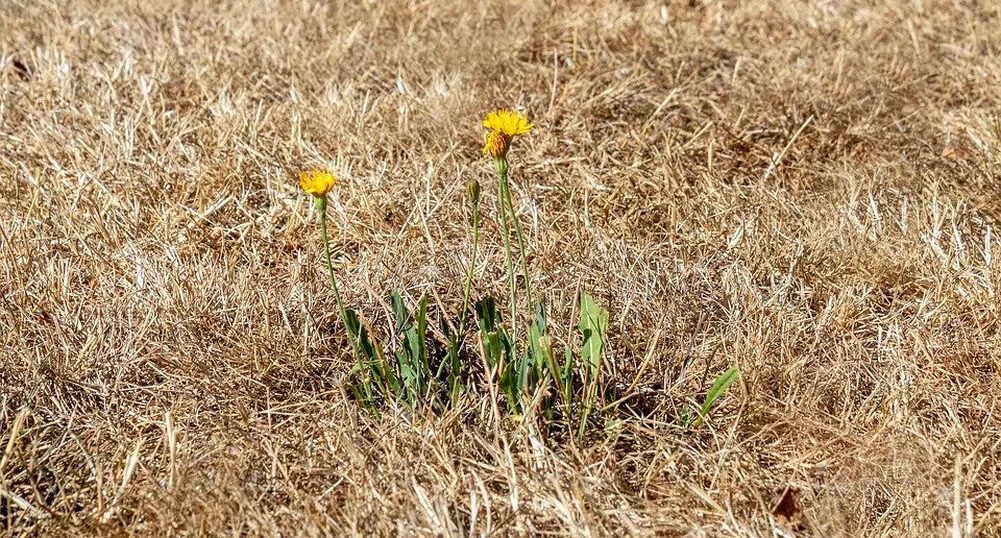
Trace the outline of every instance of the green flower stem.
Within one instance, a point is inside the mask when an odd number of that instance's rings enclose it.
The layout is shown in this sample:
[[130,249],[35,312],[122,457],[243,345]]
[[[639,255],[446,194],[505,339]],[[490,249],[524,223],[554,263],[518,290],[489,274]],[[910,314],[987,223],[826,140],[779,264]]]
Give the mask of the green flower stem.
[[353,349],[357,359],[357,338],[353,333],[349,324],[347,314],[343,303],[338,284],[332,265],[330,249],[327,229],[326,214],[327,201],[325,196],[314,198],[319,215],[322,239],[323,240],[325,257],[331,284],[334,290],[338,310]]
[[510,290],[510,312],[512,332],[511,339],[514,358],[518,356],[517,351],[517,289],[512,257],[510,237],[510,224],[507,217],[505,193],[507,183],[508,163],[505,158],[497,158],[495,162],[495,169],[500,180],[500,190],[499,211],[505,247],[505,260],[508,273]]
[[527,262],[525,242],[520,222],[514,209],[508,178],[508,168],[505,164],[503,171],[504,173],[500,176],[501,182],[501,192],[515,225],[516,235],[518,239],[521,263],[523,268],[524,283],[527,297],[530,316],[532,311],[534,298],[532,293],[531,284]]
[[478,249],[479,221],[479,202],[477,200],[472,202],[472,248],[469,266],[467,271],[464,294],[462,312],[459,324],[458,331],[460,338],[463,333],[468,314],[472,280],[475,268]]
[[475,268],[478,249],[479,223],[479,194],[477,189],[476,197],[471,200],[472,212],[472,247],[469,265],[467,271],[463,301],[463,305],[457,332],[450,343],[449,357],[451,362],[448,382],[450,390],[450,398],[453,404],[457,401],[461,391],[459,383],[459,376],[461,372],[461,364],[459,358],[459,349],[464,336],[465,324],[468,317],[472,281]]

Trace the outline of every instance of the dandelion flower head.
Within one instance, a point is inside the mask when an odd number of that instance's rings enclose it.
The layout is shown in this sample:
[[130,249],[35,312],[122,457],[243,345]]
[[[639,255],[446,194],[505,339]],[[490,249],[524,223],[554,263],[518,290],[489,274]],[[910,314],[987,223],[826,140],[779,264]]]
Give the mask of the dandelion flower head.
[[333,188],[336,182],[336,176],[328,170],[312,170],[308,171],[304,171],[300,173],[300,185],[303,190],[312,195],[319,198],[325,197]]
[[483,126],[490,130],[485,136],[485,144],[483,150],[484,155],[489,155],[497,159],[504,158],[509,150],[511,141],[514,137],[529,133],[534,125],[523,114],[505,109],[500,109],[487,114],[483,121]]

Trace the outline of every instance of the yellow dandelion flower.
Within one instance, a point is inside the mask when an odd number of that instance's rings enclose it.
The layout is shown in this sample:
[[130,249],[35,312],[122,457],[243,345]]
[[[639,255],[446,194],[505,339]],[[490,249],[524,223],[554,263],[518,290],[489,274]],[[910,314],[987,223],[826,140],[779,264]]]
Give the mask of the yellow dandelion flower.
[[487,114],[482,123],[484,127],[491,130],[485,136],[485,144],[483,150],[484,155],[489,155],[497,159],[501,159],[505,157],[510,147],[510,143],[514,137],[529,133],[533,126],[523,114],[505,109],[500,109]]
[[483,121],[483,126],[494,131],[500,132],[511,137],[526,134],[531,131],[533,124],[527,120],[525,116],[520,113],[504,109],[490,112]]
[[336,182],[336,176],[332,173],[326,170],[313,170],[309,171],[304,171],[300,173],[300,185],[303,190],[317,198],[325,197],[333,188]]

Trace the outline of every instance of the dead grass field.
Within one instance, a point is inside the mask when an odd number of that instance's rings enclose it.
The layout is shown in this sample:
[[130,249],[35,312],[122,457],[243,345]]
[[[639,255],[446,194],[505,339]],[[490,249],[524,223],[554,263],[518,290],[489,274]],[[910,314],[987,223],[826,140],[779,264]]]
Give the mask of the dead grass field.
[[[6,0],[0,6],[0,528],[8,536],[648,536],[1001,537],[1001,357],[997,223],[1001,208],[1001,7],[990,1],[524,1],[52,1]],[[513,149],[513,194],[529,239],[529,264],[565,339],[577,291],[588,290],[610,310],[611,385],[626,388],[649,359],[628,399],[584,440],[543,439],[524,424],[491,422],[482,385],[447,414],[369,416],[345,398],[340,383],[352,363],[324,271],[314,218],[296,180],[300,168],[329,165],[342,176],[331,202],[334,253],[348,300],[384,329],[388,288],[436,294],[433,317],[457,310],[469,244],[463,184],[474,177],[484,183],[484,225],[475,294],[505,296],[492,167],[480,154],[482,114],[497,106],[521,106],[538,126]],[[744,373],[707,425],[691,433],[673,425],[679,405],[702,396],[714,376],[733,364]]]

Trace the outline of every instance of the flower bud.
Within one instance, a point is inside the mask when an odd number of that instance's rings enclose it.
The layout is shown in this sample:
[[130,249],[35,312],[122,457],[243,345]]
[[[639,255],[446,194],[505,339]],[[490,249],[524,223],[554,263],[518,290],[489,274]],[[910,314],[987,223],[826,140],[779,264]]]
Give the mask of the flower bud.
[[475,178],[467,183],[466,192],[470,200],[474,204],[478,204],[480,197],[480,186],[479,182]]

